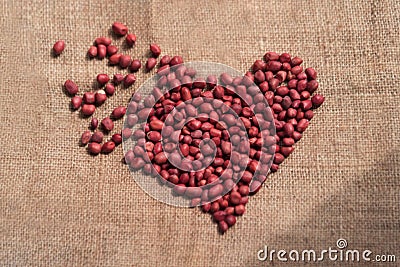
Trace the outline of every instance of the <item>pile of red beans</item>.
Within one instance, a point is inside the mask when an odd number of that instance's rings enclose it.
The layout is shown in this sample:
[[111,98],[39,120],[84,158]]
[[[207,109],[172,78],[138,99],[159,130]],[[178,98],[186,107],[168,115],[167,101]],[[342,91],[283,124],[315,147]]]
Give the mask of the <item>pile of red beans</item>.
[[[166,184],[173,188],[173,192],[190,200],[190,206],[200,205],[204,212],[210,212],[218,224],[220,231],[224,232],[236,223],[236,216],[243,215],[249,195],[258,192],[269,171],[277,171],[281,163],[293,152],[295,143],[299,141],[313,116],[313,110],[323,104],[324,96],[317,94],[311,97],[318,87],[315,70],[309,67],[303,71],[301,58],[270,52],[265,54],[264,60],[258,60],[253,64],[252,69],[242,77],[232,77],[224,72],[218,77],[210,75],[206,79],[195,76],[197,71],[181,65],[171,70],[172,64],[162,65],[158,71],[159,78],[151,94],[141,102],[138,93],[128,107],[124,138],[132,137],[138,141],[125,155],[126,161],[132,170],[142,170],[146,173],[158,177],[161,184]],[[173,142],[167,142],[175,137],[182,156],[188,160],[179,168],[170,162],[175,156],[172,152],[175,148]],[[215,144],[216,152],[211,161],[199,146],[203,140],[208,139]],[[249,143],[249,151],[243,151],[248,157],[233,152],[233,147],[242,148],[246,146],[241,141]],[[144,121],[142,127],[132,132],[132,126]],[[206,161],[210,163],[196,166],[195,161]],[[228,107],[236,113],[237,118],[228,113]],[[244,126],[245,132],[240,128],[240,124]],[[249,139],[242,139],[246,134]],[[183,162],[181,157],[176,160]],[[168,116],[175,111],[174,116]]]
[[[98,90],[78,96],[79,90],[77,84],[69,79],[64,84],[65,92],[71,96],[71,109],[80,111],[86,117],[92,116],[89,127],[81,136],[81,142],[92,155],[111,153],[124,140],[135,139],[135,145],[125,153],[125,161],[133,171],[140,170],[147,174],[157,177],[159,182],[170,186],[174,195],[185,198],[190,202],[190,206],[201,206],[202,210],[211,214],[222,233],[235,224],[237,216],[243,215],[250,195],[258,191],[270,171],[274,172],[278,170],[280,164],[293,152],[295,143],[299,141],[314,115],[314,110],[324,102],[324,96],[315,93],[318,88],[317,73],[313,68],[302,69],[303,59],[284,53],[267,52],[261,60],[256,60],[249,71],[243,77],[233,77],[227,73],[205,77],[196,77],[196,70],[185,66],[182,57],[164,55],[159,61],[157,81],[151,94],[143,99],[139,93],[133,94],[132,100],[127,107],[121,106],[115,108],[108,117],[99,120],[93,116],[97,108],[113,95],[117,86],[121,84],[127,88],[136,82],[135,74],[114,74],[112,79],[106,74],[97,74]],[[98,37],[88,51],[88,57],[102,59],[108,57],[109,64],[134,72],[138,71],[142,65],[139,59],[133,59],[128,55],[121,53],[108,37]],[[116,21],[111,28],[116,36],[124,37],[128,47],[134,46],[137,36],[128,32],[128,27]],[[146,73],[154,68],[161,53],[160,47],[156,44],[150,44],[150,56],[145,64]],[[121,132],[113,135],[106,142],[104,137],[114,129],[114,121],[125,117],[125,126]],[[63,52],[65,45],[63,41],[59,41],[53,46],[54,55],[58,56]],[[181,166],[172,163],[181,161]],[[132,129],[140,124],[140,129]]]

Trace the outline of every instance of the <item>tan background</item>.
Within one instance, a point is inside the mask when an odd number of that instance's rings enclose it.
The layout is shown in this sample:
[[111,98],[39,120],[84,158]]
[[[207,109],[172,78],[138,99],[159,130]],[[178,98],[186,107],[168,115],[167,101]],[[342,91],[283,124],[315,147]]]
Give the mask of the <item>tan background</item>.
[[[259,263],[255,253],[266,245],[275,249],[311,249],[320,250],[335,246],[337,238],[346,238],[350,249],[369,249],[376,253],[396,254],[400,262],[400,151],[399,122],[400,106],[399,76],[400,5],[398,1],[251,1],[191,3],[187,1],[59,1],[1,1],[0,75],[1,119],[0,147],[0,266],[271,266],[268,262]],[[276,174],[270,176],[263,189],[247,204],[248,212],[222,237],[209,217],[198,210],[172,207],[159,203],[141,191],[120,161],[123,156],[121,146],[110,156],[91,157],[78,144],[80,134],[88,126],[88,119],[82,119],[68,109],[69,100],[60,87],[67,78],[75,80],[83,90],[89,90],[94,77],[100,72],[113,73],[117,70],[107,67],[106,61],[87,61],[84,54],[95,37],[106,34],[114,20],[125,22],[138,36],[138,45],[129,54],[141,57],[147,51],[149,42],[159,42],[165,54],[182,54],[186,60],[205,60],[224,63],[244,72],[267,51],[288,52],[303,58],[306,66],[314,66],[319,72],[320,90],[326,97],[326,103],[318,111],[309,128],[293,154]],[[130,91],[119,90],[95,116],[101,117],[110,113],[111,107],[129,100]],[[50,57],[50,49],[57,39],[66,39],[66,51],[57,59]],[[149,76],[139,73],[135,89]],[[320,266],[346,266],[328,261]],[[302,263],[285,263],[281,266],[298,266]]]

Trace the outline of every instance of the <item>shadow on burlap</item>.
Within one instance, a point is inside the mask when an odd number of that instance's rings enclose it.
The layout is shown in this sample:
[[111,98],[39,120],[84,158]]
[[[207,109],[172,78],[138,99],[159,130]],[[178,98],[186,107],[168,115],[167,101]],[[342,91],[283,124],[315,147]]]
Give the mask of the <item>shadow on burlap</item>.
[[[99,2],[75,1],[56,4],[52,1],[23,2],[3,1],[1,22],[0,91],[2,102],[0,152],[0,265],[11,266],[264,266],[273,264],[257,261],[257,252],[266,245],[275,249],[323,249],[334,246],[339,238],[347,239],[349,249],[369,249],[375,253],[400,255],[399,194],[400,185],[399,122],[399,37],[400,5],[395,1],[353,1],[262,2],[250,1],[193,3],[161,1],[105,1]],[[159,203],[140,190],[127,169],[120,161],[123,155],[121,147],[109,156],[92,157],[78,144],[80,133],[87,128],[90,119],[83,119],[68,109],[69,100],[60,87],[67,78],[77,81],[82,91],[90,90],[94,77],[99,73],[127,72],[108,67],[106,61],[88,60],[84,56],[93,38],[106,34],[114,20],[125,22],[138,36],[138,45],[128,53],[143,60],[150,42],[159,42],[165,54],[182,54],[186,61],[199,60],[224,63],[244,72],[267,51],[288,52],[303,58],[305,66],[314,66],[319,72],[320,92],[326,96],[326,103],[320,108],[294,153],[276,174],[269,176],[264,188],[248,202],[246,214],[224,236],[220,235],[209,217],[198,210],[172,207]],[[113,106],[126,103],[132,91],[120,89],[96,114],[100,119],[110,113]],[[66,50],[59,58],[51,58],[49,49],[57,39],[66,39]],[[325,261],[319,266],[350,266],[350,263]],[[151,75],[140,72],[134,90]],[[274,261],[273,266],[299,266],[305,263],[281,263]],[[114,40],[120,46],[123,40]]]

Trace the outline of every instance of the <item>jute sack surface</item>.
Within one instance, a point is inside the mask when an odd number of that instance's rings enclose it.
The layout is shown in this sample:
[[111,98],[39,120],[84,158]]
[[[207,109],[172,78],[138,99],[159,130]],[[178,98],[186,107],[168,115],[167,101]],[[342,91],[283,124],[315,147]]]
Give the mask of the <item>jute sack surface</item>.
[[[347,239],[348,249],[371,250],[375,254],[400,254],[400,202],[399,73],[400,5],[398,1],[209,1],[203,2],[175,1],[2,1],[0,60],[1,133],[0,148],[0,266],[266,266],[272,263],[257,260],[257,252],[267,246],[271,249],[299,250],[335,248],[338,238]],[[95,37],[108,34],[111,24],[116,20],[124,22],[138,37],[137,46],[128,53],[143,60],[151,41],[160,44],[164,53],[182,55],[186,61],[202,60],[223,63],[244,72],[267,51],[287,52],[304,58],[304,66],[311,66],[318,70],[319,91],[327,97],[293,154],[275,175],[270,175],[263,189],[249,201],[245,215],[222,237],[209,217],[196,209],[175,208],[156,201],[140,189],[121,160],[123,155],[121,146],[109,156],[91,157],[78,143],[80,134],[87,128],[89,120],[68,109],[70,99],[62,92],[62,84],[68,78],[76,81],[83,91],[90,90],[95,76],[103,72],[112,74],[118,71],[107,66],[107,61],[87,60],[84,55]],[[114,106],[126,103],[132,91],[119,89],[95,115],[100,118],[109,114]],[[49,50],[57,39],[66,39],[66,49],[60,57],[52,58]],[[326,260],[315,265],[326,266],[351,266],[352,263]],[[303,262],[279,262],[275,257],[274,266],[300,266]],[[135,89],[150,76],[139,72]],[[123,40],[115,40],[119,46]]]

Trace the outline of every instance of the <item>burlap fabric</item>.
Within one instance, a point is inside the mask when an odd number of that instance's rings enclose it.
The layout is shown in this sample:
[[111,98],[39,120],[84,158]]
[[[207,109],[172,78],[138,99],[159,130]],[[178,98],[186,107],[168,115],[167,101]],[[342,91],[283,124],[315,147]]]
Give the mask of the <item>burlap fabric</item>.
[[[399,73],[400,5],[398,1],[238,1],[234,2],[146,1],[2,1],[0,60],[1,131],[0,146],[0,266],[268,266],[272,263],[257,261],[257,252],[266,245],[276,249],[323,249],[335,245],[338,238],[346,238],[349,248],[369,249],[375,253],[397,254],[400,261],[400,202]],[[106,34],[114,20],[125,22],[138,36],[138,46],[129,52],[143,59],[150,42],[158,42],[165,53],[182,55],[187,61],[198,60],[220,62],[244,71],[267,50],[290,53],[302,57],[306,66],[314,66],[319,72],[320,90],[326,97],[326,103],[318,111],[303,139],[297,145],[294,153],[276,174],[270,176],[263,189],[249,201],[245,215],[222,237],[209,217],[196,209],[177,208],[158,202],[147,195],[135,184],[127,168],[120,161],[123,155],[121,147],[109,156],[91,157],[78,144],[80,133],[87,128],[89,119],[83,119],[68,109],[70,99],[62,92],[62,84],[68,78],[75,80],[83,90],[89,90],[96,75],[101,72],[114,73],[105,61],[85,59],[86,51],[95,37]],[[127,101],[131,91],[120,90],[95,115],[102,117],[110,113],[112,107]],[[65,53],[58,58],[51,58],[51,45],[58,39],[66,39]],[[319,266],[348,266],[348,263],[326,261]],[[139,72],[135,89],[150,75]],[[282,263],[275,261],[274,266],[298,266],[304,263]]]

